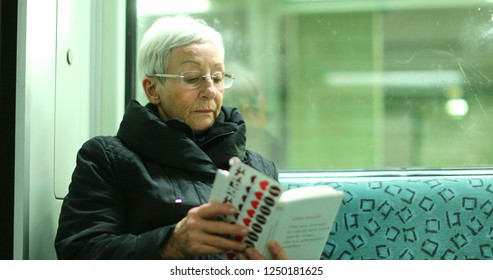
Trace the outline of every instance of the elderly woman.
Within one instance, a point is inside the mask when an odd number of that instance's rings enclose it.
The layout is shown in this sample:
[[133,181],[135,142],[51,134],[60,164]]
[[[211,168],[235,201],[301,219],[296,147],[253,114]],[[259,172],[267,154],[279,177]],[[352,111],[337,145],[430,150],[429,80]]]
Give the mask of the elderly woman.
[[[230,157],[237,157],[247,164],[274,178],[278,175],[275,165],[258,154],[245,149],[245,124],[239,110],[222,106],[224,91],[232,85],[234,76],[224,70],[224,50],[221,35],[203,22],[187,16],[176,16],[161,19],[155,22],[145,34],[139,52],[139,67],[143,75],[142,85],[149,102],[145,107],[134,101],[129,103],[116,137],[96,137],[86,142],[79,151],[68,194],[65,198],[62,206],[55,243],[58,259],[208,259],[219,253],[234,250],[247,259],[263,259],[255,249],[247,247],[244,243],[223,237],[229,235],[247,235],[247,230],[243,226],[217,221],[216,217],[222,215],[234,215],[236,211],[230,204],[207,203],[217,168],[227,169]],[[275,258],[282,259],[286,257],[277,243],[272,242],[269,249]]]

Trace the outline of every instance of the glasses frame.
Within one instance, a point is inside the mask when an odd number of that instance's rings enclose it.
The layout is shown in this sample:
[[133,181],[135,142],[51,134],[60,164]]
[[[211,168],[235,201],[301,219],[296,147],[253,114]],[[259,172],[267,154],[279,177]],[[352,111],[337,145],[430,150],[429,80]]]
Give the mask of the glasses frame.
[[[215,74],[204,75],[197,71],[188,71],[178,74],[156,74],[150,75],[154,77],[165,78],[178,78],[184,86],[195,89],[200,88],[203,84],[206,78],[210,78],[211,80],[218,74],[222,74],[223,89],[228,89],[229,87],[230,89],[233,84],[235,77],[235,75],[233,74],[221,72],[213,73]],[[185,75],[185,73],[200,73],[200,74],[201,81],[199,85],[193,86],[184,81]],[[216,87],[217,87],[215,83],[212,84]],[[224,81],[228,81],[227,83]]]

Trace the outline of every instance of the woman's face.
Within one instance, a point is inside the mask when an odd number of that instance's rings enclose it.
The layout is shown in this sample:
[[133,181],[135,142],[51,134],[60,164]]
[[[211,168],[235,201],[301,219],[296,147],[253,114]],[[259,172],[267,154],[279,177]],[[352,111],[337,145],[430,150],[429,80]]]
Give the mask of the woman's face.
[[[210,128],[219,114],[222,104],[224,89],[219,87],[215,87],[213,81],[209,78],[204,79],[202,85],[196,88],[193,88],[184,84],[179,78],[165,78],[164,82],[160,82],[158,78],[148,77],[142,82],[149,101],[157,106],[161,117],[165,121],[171,119],[181,119],[190,126],[195,133],[202,133]],[[222,49],[212,42],[195,43],[172,49],[169,56],[166,74],[179,74],[190,71],[199,72],[203,75],[211,75],[220,72],[224,72],[224,55]]]

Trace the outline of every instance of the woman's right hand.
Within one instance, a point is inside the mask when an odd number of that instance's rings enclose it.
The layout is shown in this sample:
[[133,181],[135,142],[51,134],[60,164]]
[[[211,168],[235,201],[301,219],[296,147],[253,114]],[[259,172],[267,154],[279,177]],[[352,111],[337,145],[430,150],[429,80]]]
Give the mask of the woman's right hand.
[[227,222],[214,220],[217,216],[236,215],[236,209],[231,205],[224,203],[207,203],[191,209],[188,213],[176,226],[172,234],[167,241],[161,252],[162,259],[188,259],[192,257],[220,253],[227,251],[233,251],[242,252],[246,249],[246,244],[230,239],[224,236],[245,236],[248,232],[246,227],[227,223]]

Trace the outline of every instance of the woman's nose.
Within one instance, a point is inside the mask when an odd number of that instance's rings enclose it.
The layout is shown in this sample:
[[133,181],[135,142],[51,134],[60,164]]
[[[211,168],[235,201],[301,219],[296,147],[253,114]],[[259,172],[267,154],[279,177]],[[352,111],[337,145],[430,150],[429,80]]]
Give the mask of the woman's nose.
[[209,99],[213,99],[217,93],[218,89],[215,86],[211,77],[204,77],[204,81],[200,90],[199,95],[200,98]]

